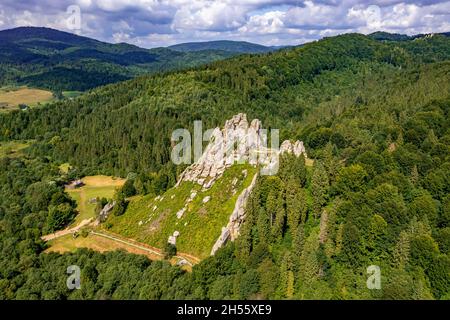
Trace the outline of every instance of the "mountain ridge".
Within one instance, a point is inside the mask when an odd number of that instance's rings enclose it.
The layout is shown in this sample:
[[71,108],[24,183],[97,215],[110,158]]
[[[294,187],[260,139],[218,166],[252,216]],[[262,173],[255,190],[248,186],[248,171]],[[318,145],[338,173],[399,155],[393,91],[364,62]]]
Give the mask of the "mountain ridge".
[[54,91],[65,90],[76,90],[83,91],[106,84],[130,79],[140,75],[183,69],[241,54],[243,52],[207,49],[187,52],[176,51],[166,47],[147,49],[126,43],[113,44],[63,31],[41,27],[19,27],[0,31],[0,85],[17,84],[49,89]]
[[210,50],[218,50],[235,52],[246,53],[264,53],[273,51],[278,49],[280,47],[270,47],[244,41],[218,40],[213,41],[191,42],[181,43],[169,46],[168,48],[173,50],[185,52],[193,51]]

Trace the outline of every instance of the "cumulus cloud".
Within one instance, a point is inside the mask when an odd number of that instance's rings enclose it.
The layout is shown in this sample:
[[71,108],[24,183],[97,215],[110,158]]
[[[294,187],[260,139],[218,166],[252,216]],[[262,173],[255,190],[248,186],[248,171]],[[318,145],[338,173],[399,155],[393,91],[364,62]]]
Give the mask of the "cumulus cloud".
[[80,34],[111,42],[127,42],[146,47],[163,46],[181,42],[224,39],[251,41],[269,45],[297,44],[327,36],[348,32],[370,33],[379,30],[410,34],[450,31],[450,0],[374,0],[369,2],[365,0],[182,0],[26,0],[2,0],[0,4],[0,28],[4,29],[26,25],[50,27],[68,31],[66,22],[68,17],[66,10],[69,5],[78,5],[81,11],[81,23]]

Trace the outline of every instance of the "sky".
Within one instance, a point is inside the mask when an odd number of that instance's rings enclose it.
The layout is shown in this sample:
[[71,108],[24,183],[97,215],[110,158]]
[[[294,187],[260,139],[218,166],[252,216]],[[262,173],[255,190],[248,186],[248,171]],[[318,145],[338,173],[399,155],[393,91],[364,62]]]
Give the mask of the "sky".
[[287,0],[57,0],[0,0],[0,30],[21,26],[44,26],[74,33],[113,43],[126,42],[148,48],[171,45],[178,43],[195,41],[226,40],[247,41],[267,45],[295,45],[342,33],[357,32],[367,34],[378,30],[406,34],[433,33],[450,31],[450,1],[430,0],[409,1],[387,0],[368,1],[354,0],[321,0],[317,1]]

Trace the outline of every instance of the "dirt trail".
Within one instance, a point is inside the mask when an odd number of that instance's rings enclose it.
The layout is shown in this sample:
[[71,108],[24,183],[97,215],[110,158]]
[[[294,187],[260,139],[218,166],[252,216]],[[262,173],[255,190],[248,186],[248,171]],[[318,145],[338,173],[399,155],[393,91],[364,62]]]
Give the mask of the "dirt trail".
[[72,228],[61,230],[51,234],[46,235],[41,237],[41,239],[45,241],[49,241],[66,235],[77,232],[80,229],[85,226],[90,224],[92,222],[93,218],[89,218],[91,219],[86,219],[76,226]]
[[[110,232],[102,231],[103,232],[95,231],[91,231],[92,234],[106,238],[147,252],[148,252],[157,256],[163,257],[164,255],[161,249],[153,247],[147,244],[141,243],[133,239],[130,239]],[[50,241],[55,239],[69,234],[73,234],[83,227],[89,225],[93,225],[92,221],[93,218],[83,220],[80,224],[75,227],[67,229],[62,230],[55,233],[49,234],[40,238],[45,241]],[[180,260],[184,260],[191,266],[200,262],[201,261],[199,258],[186,253],[179,253],[174,257]]]
[[[122,236],[109,232],[103,232],[91,231],[91,233],[100,236],[105,237],[112,240],[146,251],[159,256],[164,256],[164,255],[161,249],[142,243],[132,239],[126,238]],[[186,260],[189,265],[191,266],[200,262],[200,259],[194,256],[184,253],[179,252],[175,257],[180,260]]]

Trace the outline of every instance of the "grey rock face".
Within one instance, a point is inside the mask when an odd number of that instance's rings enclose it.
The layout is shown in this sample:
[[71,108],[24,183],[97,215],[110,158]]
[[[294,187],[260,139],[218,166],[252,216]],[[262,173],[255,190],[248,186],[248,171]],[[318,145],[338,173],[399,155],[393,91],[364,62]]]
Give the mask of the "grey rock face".
[[179,231],[174,231],[173,235],[169,236],[168,240],[168,244],[169,243],[173,245],[176,245],[176,241],[177,237],[181,234],[180,233]]
[[297,157],[303,154],[306,159],[307,155],[306,150],[302,141],[298,141],[298,140],[293,143],[289,140],[286,140],[281,144],[280,149],[280,154],[287,153],[292,153]]
[[99,214],[98,220],[99,222],[103,222],[107,219],[109,214],[114,207],[116,203],[114,200],[112,203],[107,203],[103,208]]
[[249,163],[253,165],[257,165],[257,158],[254,151],[261,147],[263,142],[260,137],[261,122],[257,119],[254,119],[249,126],[246,114],[240,113],[227,120],[223,129],[217,128],[214,129],[209,143],[198,161],[187,168],[182,174],[177,184],[177,186],[183,181],[192,181],[202,185],[204,190],[209,189],[217,179],[221,177],[225,170],[232,165],[236,163]]

